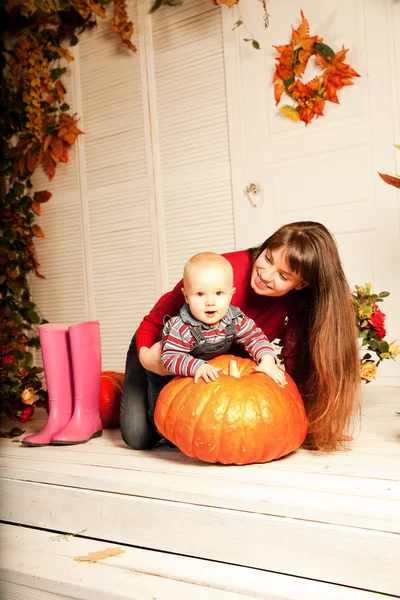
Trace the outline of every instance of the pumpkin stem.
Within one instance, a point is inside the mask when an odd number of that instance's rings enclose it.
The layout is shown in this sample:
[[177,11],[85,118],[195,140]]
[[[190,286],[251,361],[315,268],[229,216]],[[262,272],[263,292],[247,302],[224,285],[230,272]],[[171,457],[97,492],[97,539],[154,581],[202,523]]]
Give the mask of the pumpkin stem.
[[239,369],[238,369],[236,360],[231,360],[229,366],[229,375],[238,378],[240,378],[240,374]]

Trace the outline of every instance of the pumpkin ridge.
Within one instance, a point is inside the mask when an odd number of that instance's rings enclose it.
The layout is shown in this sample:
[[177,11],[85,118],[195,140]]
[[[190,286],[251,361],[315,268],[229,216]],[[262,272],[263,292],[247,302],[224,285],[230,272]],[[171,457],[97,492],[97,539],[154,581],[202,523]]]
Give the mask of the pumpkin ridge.
[[[187,397],[185,393],[188,384],[192,382],[188,379],[182,378],[182,385],[181,385],[178,393],[174,399],[170,398],[168,408],[166,412],[164,421],[165,425],[165,433],[168,440],[175,444],[177,443],[177,436],[176,425],[179,417],[179,413],[182,405],[186,402]],[[171,427],[170,419],[173,415],[171,413],[176,412],[176,417]],[[174,405],[177,401],[180,401],[179,406],[177,411]],[[170,435],[169,431],[173,431],[173,436]],[[176,380],[174,378],[171,382]],[[170,439],[172,437],[175,439]],[[181,400],[181,396],[183,396]]]
[[[196,457],[197,459],[202,460],[198,455],[194,448],[195,448],[195,444],[194,441],[196,437],[196,433],[200,423],[201,418],[205,410],[206,410],[207,404],[210,399],[210,392],[204,400],[204,403],[199,414],[194,428],[192,433],[192,437],[190,445],[191,445],[192,455]],[[208,383],[204,382],[206,385],[210,385],[211,382]]]
[[[262,411],[261,409],[259,395],[256,397],[254,397],[254,403],[257,409],[258,414],[258,418],[264,425],[264,421],[262,417]],[[262,457],[263,455],[263,446],[260,444],[258,447],[258,452],[255,456],[254,463],[258,463]]]
[[222,431],[224,430],[225,420],[226,415],[230,405],[232,401],[232,397],[230,396],[226,405],[223,416],[220,421],[221,425],[219,429],[219,433],[218,444],[219,451],[217,457],[217,461],[219,462],[223,462],[221,461],[220,461],[222,449],[221,441],[222,437]]

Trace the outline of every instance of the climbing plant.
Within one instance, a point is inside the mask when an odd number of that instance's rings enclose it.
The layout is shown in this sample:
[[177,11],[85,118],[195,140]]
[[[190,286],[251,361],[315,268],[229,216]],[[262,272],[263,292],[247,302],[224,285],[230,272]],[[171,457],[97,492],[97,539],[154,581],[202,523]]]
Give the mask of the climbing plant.
[[105,18],[107,6],[112,5],[113,15],[110,26],[120,37],[122,46],[132,51],[136,50],[130,39],[133,33],[133,25],[128,17],[124,0],[77,1],[59,0],[7,0],[0,2],[0,19],[4,33],[0,42],[1,60],[0,102],[2,109],[0,116],[0,184],[1,188],[0,207],[1,230],[0,235],[0,341],[1,345],[0,384],[0,409],[10,416],[23,422],[31,416],[36,405],[44,404],[46,393],[42,386],[42,370],[33,366],[31,349],[40,345],[34,328],[43,320],[31,298],[29,279],[31,272],[43,279],[34,245],[34,238],[42,238],[46,235],[35,221],[35,215],[40,215],[43,204],[50,200],[52,194],[45,190],[33,191],[31,176],[41,164],[51,181],[59,163],[68,161],[68,152],[80,134],[77,115],[71,113],[65,99],[66,90],[62,80],[67,64],[74,59],[68,47],[75,45],[82,32],[95,26],[97,17]]

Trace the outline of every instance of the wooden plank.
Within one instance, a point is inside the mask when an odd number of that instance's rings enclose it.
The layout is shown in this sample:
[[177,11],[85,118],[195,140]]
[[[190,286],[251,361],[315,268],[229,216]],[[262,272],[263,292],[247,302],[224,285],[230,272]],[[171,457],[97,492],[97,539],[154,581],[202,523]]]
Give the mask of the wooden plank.
[[351,527],[347,527],[203,506],[134,497],[121,494],[100,492],[3,479],[2,484],[3,492],[0,517],[3,521],[65,532],[85,531],[84,536],[170,552],[302,577],[395,595],[400,588],[400,573],[398,569],[398,557],[400,553],[400,537],[394,534]]
[[68,463],[68,451],[64,449],[64,461],[6,458],[0,458],[2,477],[12,479],[125,494],[135,496],[183,502],[198,505],[227,508],[262,514],[279,516],[400,533],[400,484],[396,482],[380,481],[372,479],[359,479],[314,475],[303,476],[296,473],[287,482],[287,474],[276,473],[268,479],[268,471],[263,471],[266,481],[244,478],[240,483],[227,477],[229,469],[220,469],[220,477],[216,472],[212,478],[204,471],[196,475],[163,471],[164,465],[161,460],[150,470],[106,464],[102,466],[75,464]]
[[[213,598],[224,600],[228,592],[230,598],[263,598],[267,600],[307,600],[319,598],[326,600],[383,600],[389,596],[252,569],[186,557],[62,535],[8,525],[0,525],[0,536],[7,551],[1,561],[2,580],[0,591],[7,600],[60,600],[69,598],[94,599],[136,598],[138,591],[134,583],[149,584],[148,598],[165,599],[168,592],[172,591],[176,594],[174,598]],[[74,562],[74,557],[101,550],[107,547],[120,547],[125,554],[91,565]],[[170,583],[161,589],[159,583],[162,577]],[[193,596],[192,589],[198,594]]]

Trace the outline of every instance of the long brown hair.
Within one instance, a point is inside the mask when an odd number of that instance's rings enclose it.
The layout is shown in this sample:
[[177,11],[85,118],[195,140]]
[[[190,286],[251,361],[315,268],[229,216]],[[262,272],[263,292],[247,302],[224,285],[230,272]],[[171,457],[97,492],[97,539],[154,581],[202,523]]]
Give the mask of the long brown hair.
[[305,221],[285,225],[275,232],[260,246],[249,251],[253,262],[264,250],[285,247],[287,260],[292,271],[297,272],[309,284],[307,309],[302,331],[298,332],[299,337],[298,350],[293,375],[302,393],[309,421],[308,445],[315,449],[327,451],[336,449],[343,444],[345,434],[349,435],[353,417],[359,409],[357,398],[360,382],[360,367],[355,314],[353,302],[334,238],[325,226],[317,222]]

